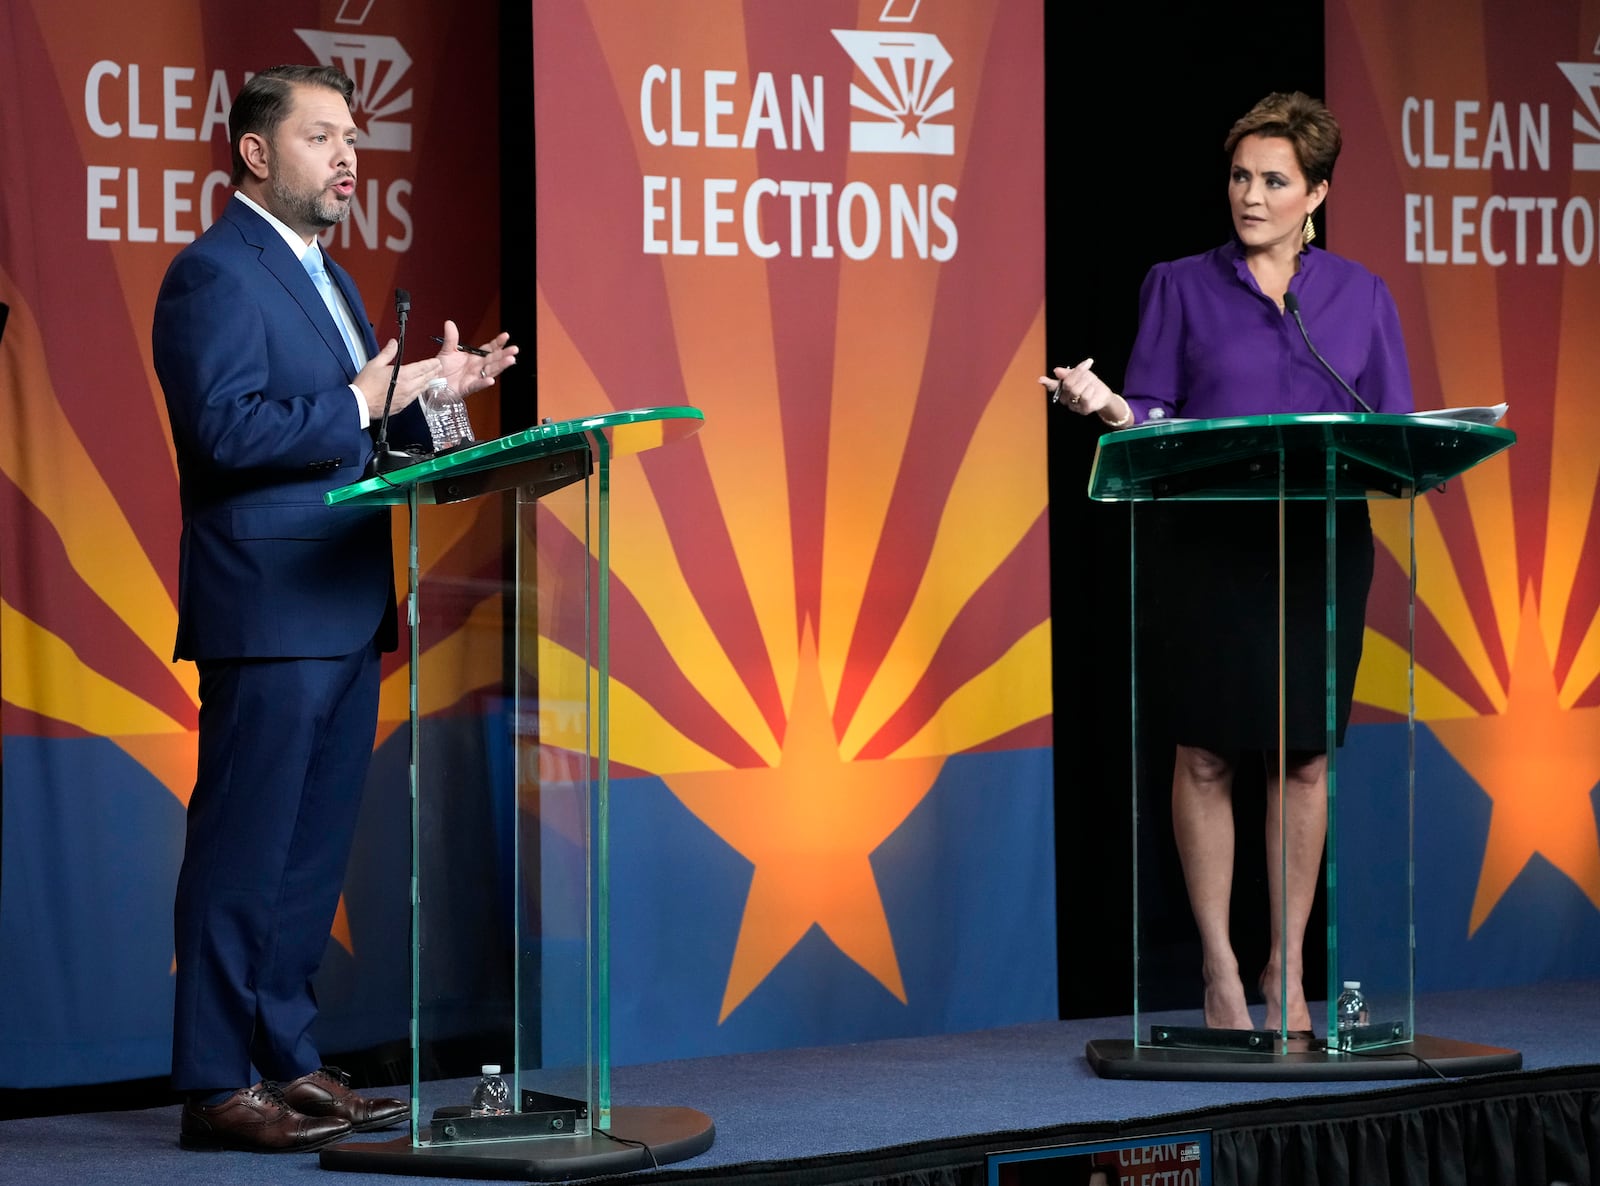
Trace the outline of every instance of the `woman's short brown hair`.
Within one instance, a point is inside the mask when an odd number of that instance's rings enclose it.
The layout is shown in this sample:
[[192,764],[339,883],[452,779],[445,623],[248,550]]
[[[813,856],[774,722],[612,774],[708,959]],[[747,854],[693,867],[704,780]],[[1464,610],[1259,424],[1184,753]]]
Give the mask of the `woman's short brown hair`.
[[1331,180],[1333,169],[1341,148],[1341,134],[1338,122],[1322,102],[1301,92],[1279,93],[1267,95],[1233,125],[1223,146],[1230,159],[1241,139],[1253,134],[1287,139],[1292,145],[1299,165],[1310,189]]

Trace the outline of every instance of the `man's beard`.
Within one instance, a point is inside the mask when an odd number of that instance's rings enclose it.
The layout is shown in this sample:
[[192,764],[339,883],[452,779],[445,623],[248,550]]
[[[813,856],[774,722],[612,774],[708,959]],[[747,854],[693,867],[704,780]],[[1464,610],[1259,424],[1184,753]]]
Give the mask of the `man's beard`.
[[272,196],[285,216],[282,220],[289,224],[321,228],[332,227],[345,220],[350,210],[349,203],[330,196],[326,190],[296,191],[286,186],[277,170],[269,169],[269,183]]

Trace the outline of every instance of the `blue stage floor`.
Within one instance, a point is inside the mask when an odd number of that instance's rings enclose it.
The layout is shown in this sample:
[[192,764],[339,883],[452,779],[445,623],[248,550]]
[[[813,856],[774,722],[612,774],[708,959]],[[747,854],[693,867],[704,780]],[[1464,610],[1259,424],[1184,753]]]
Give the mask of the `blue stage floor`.
[[[916,1150],[967,1144],[992,1137],[992,1144],[1025,1143],[1029,1136],[1079,1126],[1115,1129],[1136,1122],[1268,1102],[1415,1090],[1419,1080],[1366,1083],[1184,1083],[1101,1080],[1083,1058],[1086,1041],[1131,1036],[1127,1019],[1032,1024],[975,1033],[692,1060],[615,1069],[614,1094],[618,1105],[680,1105],[704,1111],[716,1123],[716,1142],[706,1154],[643,1175],[653,1179],[730,1178],[773,1170],[775,1181],[801,1171],[812,1182],[854,1181],[851,1163],[913,1160]],[[272,1156],[184,1152],[177,1146],[178,1108],[14,1120],[0,1124],[0,1181],[31,1186],[166,1186],[323,1181],[399,1182],[398,1177],[322,1171],[315,1155]],[[1581,983],[1437,995],[1418,1001],[1417,1026],[1422,1033],[1520,1050],[1525,1073],[1563,1067],[1594,1067],[1600,1084],[1600,983]]]

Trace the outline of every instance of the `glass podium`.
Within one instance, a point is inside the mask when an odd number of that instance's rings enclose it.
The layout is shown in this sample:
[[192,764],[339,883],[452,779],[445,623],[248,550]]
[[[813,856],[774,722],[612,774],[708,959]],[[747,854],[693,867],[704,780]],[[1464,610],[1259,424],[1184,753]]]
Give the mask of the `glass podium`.
[[[1519,1053],[1418,1034],[1415,1013],[1414,852],[1416,763],[1416,499],[1513,445],[1516,434],[1497,425],[1422,415],[1316,413],[1151,423],[1102,436],[1088,486],[1091,500],[1129,503],[1132,865],[1134,974],[1133,1037],[1090,1041],[1086,1057],[1102,1077],[1162,1079],[1379,1079],[1517,1069]],[[1249,1027],[1238,1025],[1237,996],[1219,992],[1216,1013],[1235,1024],[1207,1023],[1202,955],[1218,937],[1235,952],[1249,1007]],[[1218,772],[1208,755],[1227,748],[1232,795],[1201,795]],[[1339,707],[1353,696],[1369,724],[1346,733]],[[1348,981],[1360,987],[1342,1026],[1337,1003]],[[1325,794],[1312,778],[1319,752],[1325,755]],[[1247,736],[1276,741],[1215,742],[1198,740]]]
[[[694,1108],[613,1106],[608,1019],[610,472],[614,459],[684,439],[704,423],[695,407],[631,410],[537,427],[426,459],[329,492],[332,506],[408,506],[407,614],[411,876],[410,1128],[407,1135],[389,1141],[349,1140],[320,1152],[325,1169],[482,1178],[560,1179],[637,1170],[690,1157],[711,1147],[715,1126]],[[510,1089],[510,1111],[480,1115],[470,1103],[480,1067],[497,1064]]]

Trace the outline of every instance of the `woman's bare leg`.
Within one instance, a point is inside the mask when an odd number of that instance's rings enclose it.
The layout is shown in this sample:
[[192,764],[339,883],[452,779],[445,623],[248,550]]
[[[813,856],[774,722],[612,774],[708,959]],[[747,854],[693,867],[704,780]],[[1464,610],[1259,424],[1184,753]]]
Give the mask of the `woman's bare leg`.
[[1201,748],[1179,745],[1176,752],[1172,794],[1174,829],[1190,902],[1201,940],[1205,989],[1204,1014],[1207,1027],[1246,1029],[1252,1028],[1236,957],[1229,934],[1229,914],[1234,852],[1234,828],[1232,804],[1233,765],[1221,756]]
[[1305,932],[1315,895],[1327,824],[1326,809],[1327,758],[1325,754],[1291,755],[1286,765],[1285,793],[1279,796],[1276,766],[1268,770],[1266,824],[1267,867],[1272,931],[1270,959],[1260,981],[1267,1005],[1266,1028],[1277,1029],[1286,1015],[1288,1030],[1310,1030],[1311,1020],[1303,985],[1303,951]]

